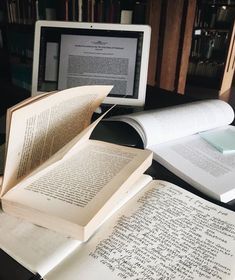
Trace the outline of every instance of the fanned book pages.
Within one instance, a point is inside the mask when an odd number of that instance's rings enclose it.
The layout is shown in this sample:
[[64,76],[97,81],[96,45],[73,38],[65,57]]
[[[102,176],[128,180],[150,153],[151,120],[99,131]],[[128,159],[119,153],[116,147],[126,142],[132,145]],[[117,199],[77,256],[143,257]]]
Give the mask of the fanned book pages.
[[5,212],[20,217],[44,227],[54,230],[78,240],[83,241],[87,240],[97,228],[101,222],[110,212],[127,194],[131,186],[145,171],[152,163],[152,151],[136,149],[89,139],[92,130],[102,117],[90,125],[92,114],[111,90],[112,86],[84,86],[34,97],[9,109],[7,127],[6,159],[1,192],[2,207]]
[[[81,243],[80,241],[65,237],[47,229],[33,225],[2,213],[0,217],[0,244],[2,248],[18,261],[33,272],[37,272],[46,280],[84,280],[88,279],[119,280],[125,279],[136,280],[155,279],[230,280],[235,280],[235,213],[205,200],[173,184],[164,181],[154,180],[143,174],[131,187],[127,197],[114,208],[106,219],[88,241]],[[39,242],[33,242],[36,238]]]
[[235,199],[235,153],[231,152],[226,154],[221,153],[217,148],[200,136],[199,132],[208,131],[216,131],[223,135],[228,130],[235,132],[235,127],[229,125],[234,119],[234,113],[232,107],[227,103],[221,100],[206,100],[160,109],[140,112],[121,116],[113,117],[112,120],[124,121],[136,129],[143,141],[144,147],[153,151],[153,158],[188,183],[202,192],[215,199],[225,202]]

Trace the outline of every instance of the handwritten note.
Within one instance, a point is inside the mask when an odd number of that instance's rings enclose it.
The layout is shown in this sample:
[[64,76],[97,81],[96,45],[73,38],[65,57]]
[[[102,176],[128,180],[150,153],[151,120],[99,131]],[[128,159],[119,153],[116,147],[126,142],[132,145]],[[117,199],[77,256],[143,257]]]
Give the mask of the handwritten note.
[[166,280],[206,280],[212,280],[234,279],[235,275],[235,213],[226,209],[219,207],[167,182],[159,181],[154,181],[145,189],[123,207],[121,211],[107,221],[93,237],[85,244],[80,247],[57,268],[46,276],[45,280],[83,279],[96,280],[94,279],[115,280],[127,279],[132,280],[153,280],[157,279]]
[[215,279],[225,279],[232,274],[230,265],[234,256],[235,248],[235,225],[226,220],[228,213],[191,195],[185,194],[180,190],[170,187],[158,189],[151,189],[145,195],[138,200],[139,207],[135,212],[130,215],[125,215],[121,216],[111,234],[105,239],[100,242],[90,256],[98,260],[112,271],[121,279]]

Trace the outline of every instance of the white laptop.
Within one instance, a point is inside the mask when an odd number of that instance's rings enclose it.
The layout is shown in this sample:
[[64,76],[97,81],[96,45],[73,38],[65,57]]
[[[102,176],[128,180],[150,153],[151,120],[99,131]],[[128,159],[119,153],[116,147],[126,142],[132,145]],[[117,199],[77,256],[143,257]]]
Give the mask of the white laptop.
[[46,91],[60,90],[76,86],[87,85],[101,84],[114,86],[111,92],[104,103],[109,104],[115,104],[133,106],[143,106],[145,101],[145,97],[147,81],[147,76],[151,30],[149,26],[145,25],[134,25],[72,22],[52,21],[37,21],[35,29],[32,86],[32,95],[34,96]]

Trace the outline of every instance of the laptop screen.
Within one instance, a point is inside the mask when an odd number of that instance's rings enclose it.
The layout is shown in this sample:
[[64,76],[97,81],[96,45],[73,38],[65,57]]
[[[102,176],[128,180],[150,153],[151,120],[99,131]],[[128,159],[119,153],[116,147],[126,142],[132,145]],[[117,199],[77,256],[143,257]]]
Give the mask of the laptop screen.
[[147,79],[148,58],[149,52],[150,30],[149,26],[135,25],[109,24],[91,23],[40,21],[36,23],[35,38],[33,72],[32,95],[36,95],[46,91],[60,90],[72,87],[86,85],[113,85],[113,88],[105,102],[112,104],[143,105],[144,101]]

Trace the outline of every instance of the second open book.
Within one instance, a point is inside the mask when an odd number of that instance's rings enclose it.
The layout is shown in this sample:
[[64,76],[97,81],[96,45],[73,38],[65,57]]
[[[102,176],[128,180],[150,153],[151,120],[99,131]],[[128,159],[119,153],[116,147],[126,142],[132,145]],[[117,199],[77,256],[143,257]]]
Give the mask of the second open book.
[[144,143],[144,147],[153,151],[153,158],[181,178],[202,192],[218,200],[225,202],[235,199],[235,151],[225,154],[222,153],[216,148],[210,144],[201,137],[200,132],[207,132],[219,134],[223,137],[226,145],[227,140],[226,135],[233,135],[231,142],[235,143],[235,127],[228,125],[234,120],[234,114],[233,110],[229,104],[221,100],[214,99],[194,102],[165,108],[156,110],[145,111],[121,116],[113,117],[112,119],[126,122],[136,129]]
[[88,127],[93,113],[112,88],[109,86],[88,86],[65,90],[60,92],[43,95],[37,98],[32,98],[8,110],[7,137],[7,150],[4,174],[1,192],[2,209],[6,212],[21,217],[36,224],[49,228],[82,241],[87,240],[100,223],[128,192],[130,187],[143,173],[151,165],[152,157],[151,151],[134,149],[99,141],[89,140],[89,136],[99,119]]

